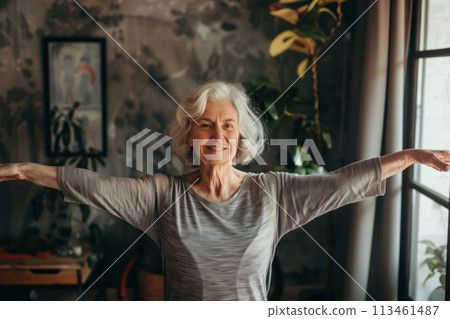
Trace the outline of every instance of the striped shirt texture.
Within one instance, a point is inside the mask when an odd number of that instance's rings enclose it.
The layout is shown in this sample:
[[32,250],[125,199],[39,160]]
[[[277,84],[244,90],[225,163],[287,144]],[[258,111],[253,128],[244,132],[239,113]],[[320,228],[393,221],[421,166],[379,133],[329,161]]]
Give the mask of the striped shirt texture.
[[376,157],[348,165],[330,173],[304,176],[283,172],[248,173],[239,189],[229,200],[222,202],[209,201],[196,193],[184,176],[157,174],[134,178],[106,176],[84,169],[69,167],[58,167],[58,182],[66,202],[80,203],[106,211],[148,234],[157,244],[162,255],[165,300],[267,300],[271,277],[271,266],[277,244],[284,235],[323,214],[347,204],[385,193],[385,181],[381,179],[382,172],[380,158]]

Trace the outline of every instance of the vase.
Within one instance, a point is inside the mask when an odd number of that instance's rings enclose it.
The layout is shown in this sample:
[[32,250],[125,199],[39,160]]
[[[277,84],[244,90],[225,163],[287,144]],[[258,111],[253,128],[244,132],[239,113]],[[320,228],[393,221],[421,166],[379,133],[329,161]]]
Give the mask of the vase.
[[430,294],[428,298],[428,301],[444,301],[445,299],[445,291],[443,287],[442,286],[438,286],[440,287],[435,288]]

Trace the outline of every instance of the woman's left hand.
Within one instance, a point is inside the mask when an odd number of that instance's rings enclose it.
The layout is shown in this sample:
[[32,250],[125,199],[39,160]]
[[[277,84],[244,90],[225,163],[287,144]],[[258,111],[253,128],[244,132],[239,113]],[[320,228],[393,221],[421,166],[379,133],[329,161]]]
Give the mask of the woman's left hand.
[[402,171],[413,164],[423,164],[442,172],[446,172],[450,171],[450,151],[423,150],[421,149],[409,149],[386,155],[380,157],[382,168],[382,179],[385,179]]
[[413,156],[416,163],[423,164],[442,172],[446,172],[450,171],[450,151],[423,150],[414,150]]

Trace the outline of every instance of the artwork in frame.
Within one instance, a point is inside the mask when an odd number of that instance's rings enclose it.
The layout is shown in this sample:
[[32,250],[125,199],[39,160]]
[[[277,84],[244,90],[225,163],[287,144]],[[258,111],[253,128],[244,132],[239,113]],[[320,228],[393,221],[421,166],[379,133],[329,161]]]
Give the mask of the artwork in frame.
[[67,156],[84,154],[106,156],[106,86],[105,67],[106,63],[105,44],[105,38],[65,38],[43,37],[43,43],[44,105],[46,106],[46,113],[47,153],[51,156]]

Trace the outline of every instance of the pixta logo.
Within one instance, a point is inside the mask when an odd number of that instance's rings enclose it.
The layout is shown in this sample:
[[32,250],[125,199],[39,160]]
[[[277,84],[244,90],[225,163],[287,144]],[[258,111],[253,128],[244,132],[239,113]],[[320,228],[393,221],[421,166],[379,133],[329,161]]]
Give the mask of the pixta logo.
[[[163,135],[160,139],[161,133],[157,132],[152,132],[150,129],[146,128],[126,141],[126,166],[132,168],[133,168],[133,146],[136,145],[136,169],[139,171],[144,172],[143,164],[144,158],[144,149],[146,152],[146,156],[147,160],[146,171],[147,174],[153,175],[154,157],[155,151],[170,141],[171,137]],[[165,155],[163,159],[159,161],[157,167],[159,169],[171,161],[171,146],[169,145],[165,147]]]
[[[159,169],[171,161],[171,145],[166,145],[172,138],[163,134],[162,138],[160,132],[152,132],[150,129],[146,128],[126,141],[126,163],[127,167],[133,168],[133,149],[135,147],[136,169],[144,173],[144,159],[146,156],[146,173],[153,175],[155,152],[165,145],[163,157],[157,164],[157,168]],[[301,148],[296,148],[296,152],[294,158],[295,165],[301,166],[304,161],[313,161],[310,153],[314,156],[318,165],[326,165],[317,147],[312,139],[306,139]],[[249,154],[242,164],[246,165],[254,160],[260,165],[267,165],[263,158],[257,154],[257,149],[264,146],[267,141],[263,139],[259,141],[253,146],[249,140],[242,140],[244,146],[249,150]],[[280,147],[280,165],[287,165],[288,151],[288,146],[297,146],[297,139],[269,139],[270,146],[276,146]],[[197,152],[193,152],[193,165],[200,165],[200,160],[195,153],[200,153],[199,148],[210,145],[220,145],[221,140],[207,139],[194,139],[193,145]],[[217,152],[217,154],[203,154],[207,161],[222,160],[225,152]],[[229,141],[232,146],[236,149],[237,141]],[[157,158],[161,158],[161,152],[159,152]],[[229,151],[228,146],[223,149]],[[231,164],[235,164],[234,159]]]

